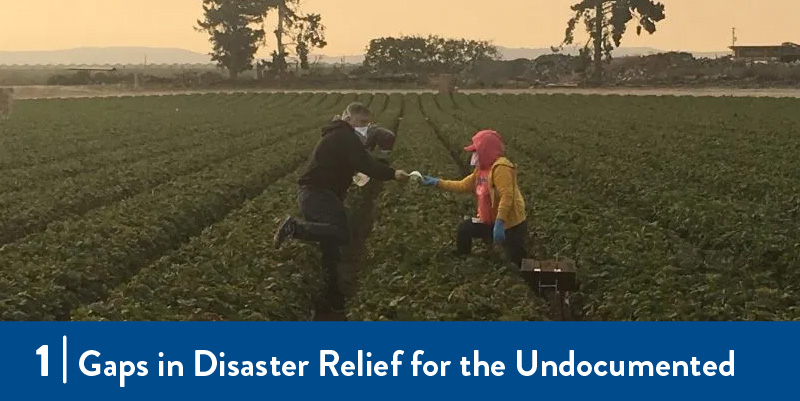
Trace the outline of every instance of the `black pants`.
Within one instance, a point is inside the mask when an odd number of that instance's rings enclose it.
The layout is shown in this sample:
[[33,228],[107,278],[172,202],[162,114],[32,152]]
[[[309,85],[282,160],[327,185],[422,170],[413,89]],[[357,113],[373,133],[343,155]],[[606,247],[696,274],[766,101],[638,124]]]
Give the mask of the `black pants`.
[[319,190],[307,187],[301,187],[298,196],[298,202],[305,221],[297,220],[294,238],[307,241],[319,243],[322,255],[322,266],[325,276],[327,291],[327,297],[331,307],[335,309],[344,309],[344,297],[340,287],[338,272],[338,266],[341,260],[341,247],[349,243],[350,235],[346,210],[342,200],[337,197],[333,192],[326,190]]
[[[462,222],[458,227],[457,240],[457,250],[459,254],[466,255],[471,253],[472,245],[472,240],[476,238],[480,239],[489,240],[493,240],[493,225],[479,223],[475,223],[470,219]],[[506,230],[506,238],[504,244],[507,258],[518,266],[521,266],[522,260],[527,258],[526,244],[527,230],[527,222],[525,221],[516,226]]]

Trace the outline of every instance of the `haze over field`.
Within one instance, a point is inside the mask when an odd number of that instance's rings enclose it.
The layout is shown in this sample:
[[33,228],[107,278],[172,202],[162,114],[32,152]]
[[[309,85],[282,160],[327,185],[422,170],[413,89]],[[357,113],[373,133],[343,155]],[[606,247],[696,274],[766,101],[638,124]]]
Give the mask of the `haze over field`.
[[[429,34],[491,40],[497,45],[512,48],[540,48],[545,50],[561,41],[572,0],[497,0],[489,10],[484,1],[464,0],[456,7],[451,0],[407,0],[403,2],[377,2],[369,0],[306,0],[303,7],[306,11],[321,13],[327,29],[328,46],[319,53],[335,56],[361,54],[369,40],[376,37],[406,34]],[[207,36],[192,29],[202,12],[200,0],[139,0],[134,2],[117,0],[31,0],[4,4],[0,19],[0,51],[53,50],[87,47],[108,47],[131,46],[184,49],[203,55],[209,51]],[[731,27],[738,27],[740,43],[759,44],[775,44],[787,41],[800,41],[800,26],[794,21],[800,13],[800,3],[795,0],[668,0],[667,19],[659,25],[657,35],[626,35],[623,46],[653,48],[665,51],[672,50],[724,52],[731,42]],[[189,54],[158,55],[153,51],[153,62],[171,63],[174,57],[185,62],[202,62],[203,58]],[[37,58],[59,60],[57,55],[5,55],[6,63],[29,62]],[[266,57],[275,47],[271,45],[261,50],[259,57]],[[20,17],[35,14],[35,23]],[[128,55],[119,55],[120,60],[106,62],[126,62]],[[143,54],[134,58],[143,60]]]
[[[0,51],[0,65],[92,65],[119,64],[126,65],[143,64],[146,56],[148,64],[207,64],[212,62],[207,54],[182,49],[137,47],[85,47],[81,48],[49,51]],[[549,48],[509,48],[499,47],[504,59],[512,59],[523,58],[534,59],[540,55],[553,53]],[[341,63],[343,58],[345,63],[362,63],[364,55],[350,55],[348,56],[320,56],[319,61],[325,63]],[[615,56],[639,55],[658,53],[660,49],[646,48],[628,48],[624,47],[615,51]],[[716,53],[700,53],[694,55],[699,56],[712,57],[728,54],[724,51]],[[567,53],[576,53],[574,50]]]

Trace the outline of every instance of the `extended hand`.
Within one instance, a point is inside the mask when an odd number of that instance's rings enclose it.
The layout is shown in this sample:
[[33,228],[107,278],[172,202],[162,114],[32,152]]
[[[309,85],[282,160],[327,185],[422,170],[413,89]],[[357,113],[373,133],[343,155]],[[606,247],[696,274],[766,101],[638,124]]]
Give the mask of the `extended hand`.
[[426,186],[437,186],[440,180],[438,178],[427,176],[425,176],[421,182],[421,185]]
[[410,177],[408,173],[402,170],[396,170],[395,173],[395,180],[403,182],[408,182]]
[[503,220],[498,219],[495,223],[493,231],[493,238],[495,242],[501,243],[505,241],[505,231],[504,224]]

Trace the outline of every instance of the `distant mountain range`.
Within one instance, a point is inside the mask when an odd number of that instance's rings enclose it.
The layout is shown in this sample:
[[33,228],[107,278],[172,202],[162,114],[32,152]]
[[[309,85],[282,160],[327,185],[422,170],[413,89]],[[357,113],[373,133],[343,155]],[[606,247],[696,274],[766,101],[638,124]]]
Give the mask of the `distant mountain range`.
[[[512,48],[497,46],[504,60],[527,59],[535,59],[540,56],[553,53],[550,48]],[[646,47],[622,47],[614,51],[613,56],[619,57],[637,56],[655,54],[664,52],[663,50]],[[332,57],[333,56],[318,55],[318,61],[324,63],[343,63],[358,64],[362,63],[364,59],[364,55],[356,55]],[[723,50],[718,52],[692,52],[695,57],[700,58],[712,58],[723,57],[731,53]],[[580,51],[576,48],[565,49],[560,53],[572,55],[577,55]]]
[[209,55],[178,48],[123,47],[84,47],[80,48],[48,51],[0,51],[0,65],[112,65],[149,64],[206,64],[211,62]]
[[[498,47],[505,60],[512,60],[521,58],[534,59],[540,56],[553,53],[550,48],[514,48]],[[624,57],[648,55],[661,53],[665,50],[647,47],[621,47],[613,51],[613,57]],[[722,51],[718,52],[691,52],[697,58],[714,58],[728,55],[731,52]],[[579,55],[579,47],[571,47],[560,52],[564,54],[575,55]]]
[[[81,48],[47,51],[0,51],[0,65],[138,65],[146,63],[151,64],[207,64],[211,63],[210,57],[206,54],[175,48],[125,47],[84,47]],[[521,58],[534,59],[542,55],[552,53],[550,48],[514,48],[498,47],[504,59],[511,60]],[[323,63],[348,63],[355,64],[363,62],[364,55],[334,56],[318,55],[311,58]],[[614,56],[619,57],[645,55],[659,53],[663,51],[653,48],[639,47],[623,48],[615,50]],[[695,57],[707,57],[712,58],[727,55],[729,52],[708,52],[694,53]],[[565,49],[564,54],[577,54],[577,49]]]

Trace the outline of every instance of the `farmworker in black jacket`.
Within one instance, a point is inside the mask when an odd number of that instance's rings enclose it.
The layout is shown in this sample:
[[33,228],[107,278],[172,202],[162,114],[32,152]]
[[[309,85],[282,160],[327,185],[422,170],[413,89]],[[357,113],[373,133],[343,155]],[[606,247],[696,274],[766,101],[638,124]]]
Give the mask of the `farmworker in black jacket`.
[[344,310],[344,297],[339,287],[337,269],[341,256],[341,247],[349,242],[350,237],[344,200],[356,172],[360,172],[374,179],[385,181],[393,180],[408,181],[409,176],[405,171],[396,170],[377,160],[369,153],[362,138],[366,137],[370,127],[371,111],[362,103],[351,103],[342,115],[327,126],[322,128],[322,137],[313,152],[306,171],[299,180],[298,201],[304,220],[288,217],[281,222],[274,236],[274,244],[277,249],[286,239],[296,239],[319,243],[322,254],[322,266],[326,276],[327,294],[331,309],[338,311]]

